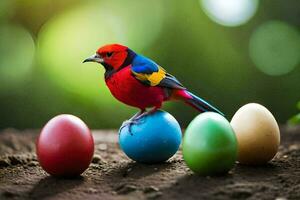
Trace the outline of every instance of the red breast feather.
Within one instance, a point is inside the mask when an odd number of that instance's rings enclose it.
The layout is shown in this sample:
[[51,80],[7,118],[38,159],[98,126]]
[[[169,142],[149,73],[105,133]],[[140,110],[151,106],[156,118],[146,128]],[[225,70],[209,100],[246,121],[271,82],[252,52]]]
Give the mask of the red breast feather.
[[134,78],[131,73],[130,66],[128,66],[117,72],[107,79],[106,78],[106,83],[112,94],[115,98],[124,103],[128,105],[142,109],[149,107],[154,107],[152,106],[160,107],[163,101],[166,100],[167,96],[163,88],[157,86],[153,87],[144,85],[139,81]]

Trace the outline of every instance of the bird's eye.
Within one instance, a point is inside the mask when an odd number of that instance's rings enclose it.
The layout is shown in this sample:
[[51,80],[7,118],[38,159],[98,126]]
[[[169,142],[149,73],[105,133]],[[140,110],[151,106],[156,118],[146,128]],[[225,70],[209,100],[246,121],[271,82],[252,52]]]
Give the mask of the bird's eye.
[[106,54],[106,58],[107,56],[108,58],[112,56],[113,53],[111,52],[107,52]]

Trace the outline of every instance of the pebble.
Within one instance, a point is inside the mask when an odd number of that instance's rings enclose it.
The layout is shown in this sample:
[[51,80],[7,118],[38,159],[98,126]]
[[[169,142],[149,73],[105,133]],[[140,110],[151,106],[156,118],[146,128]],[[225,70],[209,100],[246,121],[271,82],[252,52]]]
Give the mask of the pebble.
[[156,187],[154,186],[148,186],[150,187],[146,187],[143,191],[144,193],[148,193],[157,192],[160,190]]
[[150,193],[147,195],[147,199],[154,199],[159,197],[163,194],[160,192],[156,192],[154,193]]
[[97,148],[102,151],[108,150],[107,149],[107,144],[103,143],[102,143],[98,145]]
[[117,194],[127,194],[129,193],[137,190],[137,187],[133,185],[123,184],[118,187],[116,189]]
[[38,166],[40,164],[36,161],[30,161],[27,165],[31,167]]
[[129,168],[123,173],[123,177],[129,176],[128,175],[132,170],[131,166],[130,168]]
[[97,189],[93,188],[88,188],[87,190],[87,194],[88,193],[92,194],[97,193]]
[[293,144],[294,145],[290,145],[288,148],[289,151],[294,151],[299,149],[299,145]]
[[92,163],[97,164],[105,163],[102,157],[101,156],[96,154],[97,155],[94,155],[92,159]]
[[274,200],[287,200],[287,198],[283,197],[278,197]]

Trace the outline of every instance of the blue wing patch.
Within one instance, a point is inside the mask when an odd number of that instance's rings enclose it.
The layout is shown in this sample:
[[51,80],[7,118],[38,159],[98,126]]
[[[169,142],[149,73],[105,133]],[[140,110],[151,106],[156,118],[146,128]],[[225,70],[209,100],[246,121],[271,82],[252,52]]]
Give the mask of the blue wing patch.
[[136,79],[149,86],[158,86],[166,88],[175,89],[185,89],[183,85],[173,76],[169,74],[161,67],[151,60],[143,56],[137,55],[135,59],[134,59],[132,63],[131,68],[132,73]]
[[132,68],[131,66],[132,71],[136,73],[151,74],[154,72],[158,72],[159,71],[159,67],[156,63],[149,59],[143,56],[138,55],[133,61],[132,64]]

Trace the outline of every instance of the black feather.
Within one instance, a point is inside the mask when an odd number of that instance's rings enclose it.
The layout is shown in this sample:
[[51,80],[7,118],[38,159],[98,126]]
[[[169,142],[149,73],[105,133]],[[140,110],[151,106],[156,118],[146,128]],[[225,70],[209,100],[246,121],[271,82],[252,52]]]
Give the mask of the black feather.
[[167,73],[165,78],[161,80],[161,81],[158,85],[158,86],[163,87],[174,89],[186,89],[175,77]]

